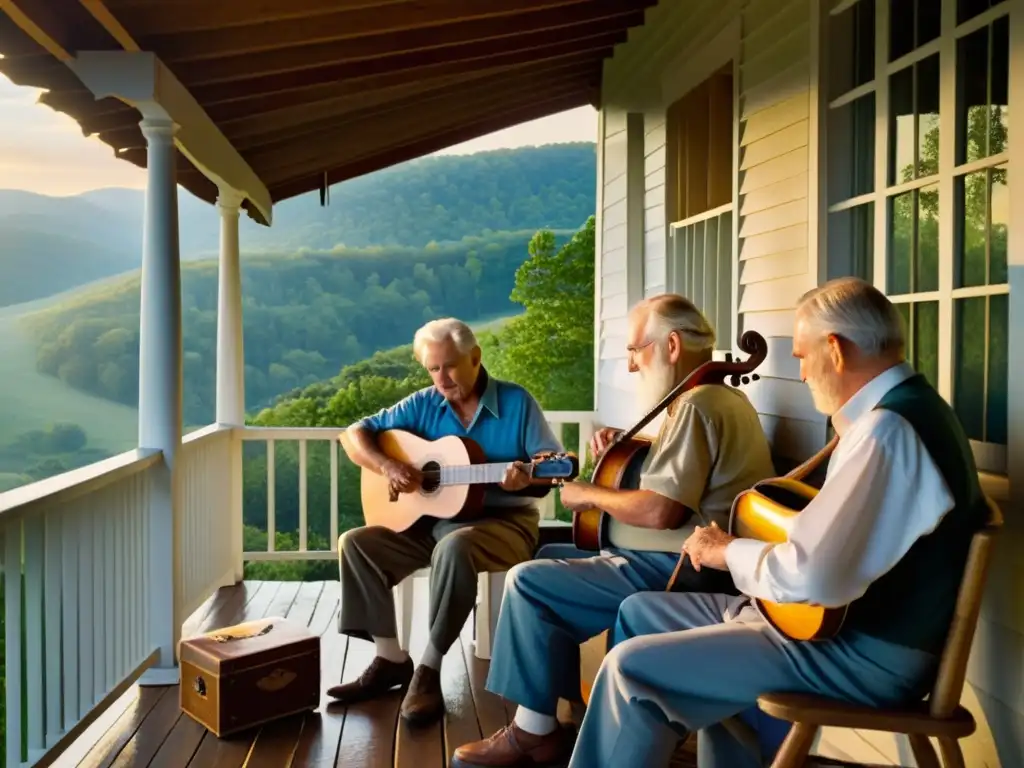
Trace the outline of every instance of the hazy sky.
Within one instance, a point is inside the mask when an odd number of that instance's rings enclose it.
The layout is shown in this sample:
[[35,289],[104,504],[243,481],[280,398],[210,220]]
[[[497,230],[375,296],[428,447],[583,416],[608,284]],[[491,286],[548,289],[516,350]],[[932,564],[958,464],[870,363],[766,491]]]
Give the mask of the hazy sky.
[[[146,172],[125,161],[116,160],[110,147],[96,139],[86,139],[73,119],[35,102],[40,91],[14,85],[0,74],[0,188],[15,188],[53,195],[67,195],[104,187],[143,187]],[[595,141],[597,126],[596,110],[584,107],[504,130],[445,150],[444,154],[463,153],[498,148],[571,141]]]

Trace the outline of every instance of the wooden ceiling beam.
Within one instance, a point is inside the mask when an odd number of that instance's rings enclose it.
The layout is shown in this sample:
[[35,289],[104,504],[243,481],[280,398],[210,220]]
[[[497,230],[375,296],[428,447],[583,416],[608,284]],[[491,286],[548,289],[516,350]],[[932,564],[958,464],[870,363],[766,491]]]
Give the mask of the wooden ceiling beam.
[[135,6],[108,0],[117,18],[142,41],[176,42],[176,55],[202,56],[204,50],[216,52],[218,38],[221,45],[250,50],[247,46],[273,46],[299,39],[317,40],[321,25],[330,31],[348,27],[354,35],[399,30],[447,23],[453,20],[502,15],[526,10],[591,2],[586,0],[428,0],[353,1],[323,0],[254,1],[246,3],[227,0],[174,0],[168,4],[145,2]]
[[311,171],[336,167],[358,152],[371,152],[388,146],[408,143],[427,131],[433,133],[480,120],[482,116],[512,112],[531,103],[554,99],[575,98],[586,104],[595,87],[583,80],[565,83],[555,82],[530,92],[515,94],[494,93],[489,96],[479,95],[472,103],[455,98],[407,113],[393,113],[377,118],[343,125],[331,131],[308,137],[301,142],[284,142],[245,152],[246,160],[259,169],[260,177],[275,180],[283,173]]
[[625,26],[642,23],[644,11],[636,9],[636,0],[594,0],[590,3],[525,12],[514,15],[452,22],[446,25],[353,36],[349,27],[338,28],[338,37],[330,37],[326,29],[317,34],[318,40],[287,43],[277,37],[277,46],[234,51],[226,46],[216,57],[204,58],[187,57],[173,58],[170,53],[160,54],[182,80],[195,84],[232,80],[260,74],[273,74],[324,65],[420,51],[441,49],[488,40],[495,40],[566,28],[576,25],[615,19]]
[[[581,95],[553,99],[549,101],[537,102],[498,116],[491,116],[450,129],[435,132],[402,145],[391,146],[359,157],[327,171],[327,183],[332,185],[429,154],[492,133],[496,131],[580,106],[587,103],[585,98]],[[319,188],[324,172],[303,175],[295,175],[274,184],[271,191],[275,201],[281,201]]]
[[112,15],[102,0],[78,0],[82,5],[121,46],[125,51],[138,52],[140,48],[132,37],[116,18]]
[[432,75],[466,72],[509,63],[523,63],[566,56],[587,51],[608,50],[626,39],[626,30],[618,29],[591,36],[565,40],[561,35],[538,34],[520,47],[512,49],[499,43],[486,43],[460,48],[457,61],[446,58],[439,62],[428,52],[403,55],[368,61],[331,65],[303,71],[190,88],[196,99],[205,106],[247,98],[275,99],[277,94],[347,80],[365,79],[379,75],[399,75],[400,81],[420,78],[426,69]]
[[300,128],[317,121],[338,120],[344,115],[362,114],[382,108],[396,100],[436,98],[437,96],[469,88],[503,86],[509,83],[535,82],[540,78],[560,78],[586,74],[598,78],[600,70],[593,61],[578,61],[557,62],[553,65],[543,62],[534,67],[523,67],[496,73],[489,71],[435,80],[428,84],[412,83],[399,88],[317,103],[311,106],[269,113],[257,119],[248,119],[227,124],[221,122],[221,128],[233,142],[243,142],[257,136],[276,134],[289,129]]
[[341,131],[347,135],[352,131],[376,132],[382,122],[393,119],[416,130],[415,124],[409,126],[409,115],[419,115],[426,124],[438,114],[460,115],[460,109],[465,105],[470,114],[478,114],[482,106],[518,102],[522,97],[541,96],[552,91],[576,91],[589,88],[594,82],[593,73],[587,71],[567,72],[556,78],[539,79],[534,77],[507,82],[499,82],[489,79],[468,88],[463,85],[389,103],[378,108],[350,114],[340,119],[336,117],[310,122],[287,131],[266,134],[235,142],[236,149],[248,155],[281,148],[285,145],[303,146],[333,141],[333,136]]
[[0,13],[6,14],[26,35],[53,57],[62,62],[70,61],[76,51],[85,49],[94,50],[119,50],[120,46],[110,35],[86,10],[84,6],[76,2],[67,3],[60,0],[0,0]]
[[403,71],[342,81],[335,81],[274,94],[273,98],[264,99],[258,94],[218,104],[209,104],[206,109],[218,123],[239,119],[251,119],[263,114],[299,107],[314,107],[326,100],[365,95],[386,88],[420,82],[425,84],[453,76],[487,76],[504,72],[511,74],[521,68],[559,63],[589,61],[599,70],[601,59],[612,51],[609,47],[589,50],[571,50],[561,53],[555,52],[541,57],[532,52],[514,54],[496,57],[492,60],[467,66],[464,62],[435,64],[422,67],[412,73]]

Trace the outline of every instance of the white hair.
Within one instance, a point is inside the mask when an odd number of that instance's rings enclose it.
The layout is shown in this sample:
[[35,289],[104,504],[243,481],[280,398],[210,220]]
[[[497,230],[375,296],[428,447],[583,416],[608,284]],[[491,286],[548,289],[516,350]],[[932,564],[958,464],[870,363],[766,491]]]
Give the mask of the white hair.
[[905,347],[905,330],[902,316],[889,299],[870,283],[855,277],[843,277],[828,282],[804,294],[798,302],[797,312],[805,317],[809,325],[823,336],[834,334],[853,344],[866,355],[879,356],[896,351],[902,354]]
[[665,341],[671,332],[677,332],[685,348],[691,351],[701,351],[714,348],[716,337],[715,331],[702,312],[688,299],[678,294],[664,293],[647,298],[638,304],[634,310],[646,311],[645,337],[652,340]]
[[478,344],[476,337],[472,329],[465,323],[455,318],[442,318],[428,322],[416,331],[413,342],[413,351],[417,360],[422,362],[422,346],[428,343],[442,343],[449,340],[453,342],[460,355],[469,354]]

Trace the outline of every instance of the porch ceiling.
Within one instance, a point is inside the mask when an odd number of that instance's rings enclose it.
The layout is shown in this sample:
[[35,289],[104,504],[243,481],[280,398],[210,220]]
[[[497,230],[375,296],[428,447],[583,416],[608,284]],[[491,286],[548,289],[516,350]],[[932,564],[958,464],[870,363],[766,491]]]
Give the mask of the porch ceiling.
[[[41,102],[76,119],[86,135],[96,134],[123,158],[144,168],[147,155],[137,110],[113,98],[96,100],[63,62],[81,50],[152,50],[185,86],[267,186],[275,202],[404,161],[519,123],[598,101],[603,61],[656,0],[251,0],[0,0],[0,70],[16,84],[46,89]],[[179,183],[201,198],[213,203],[218,189],[179,155]]]

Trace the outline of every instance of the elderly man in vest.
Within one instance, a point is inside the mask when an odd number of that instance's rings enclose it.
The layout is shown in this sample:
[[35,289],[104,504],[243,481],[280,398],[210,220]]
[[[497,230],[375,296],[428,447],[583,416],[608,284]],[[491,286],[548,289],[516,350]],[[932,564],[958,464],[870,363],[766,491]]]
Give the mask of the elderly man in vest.
[[[572,734],[558,726],[554,717],[558,698],[580,699],[579,644],[612,627],[623,604],[639,593],[663,593],[678,561],[679,549],[698,523],[727,526],[733,498],[741,491],[774,474],[769,448],[756,411],[742,392],[726,385],[704,385],[688,390],[673,401],[642,468],[638,489],[608,489],[581,482],[566,483],[560,499],[569,508],[598,507],[612,517],[614,548],[595,557],[537,560],[518,565],[508,575],[492,653],[487,688],[519,705],[513,723],[486,739],[457,748],[452,764],[458,766],[533,766],[566,759],[572,750]],[[686,297],[664,293],[641,302],[630,312],[628,347],[630,371],[639,376],[639,407],[646,410],[658,402],[699,365],[710,360],[716,335],[701,312]],[[683,567],[672,590],[738,594],[727,573]],[[606,429],[597,436],[594,448],[600,450],[615,432]],[[601,760],[587,765],[620,765]]]
[[[420,470],[388,456],[376,446],[375,433],[398,428],[432,441],[447,435],[465,436],[477,442],[488,461],[512,463],[501,484],[485,488],[485,515],[468,523],[425,517],[400,534],[380,525],[348,530],[340,539],[339,559],[342,596],[338,631],[374,642],[377,655],[358,680],[329,688],[328,695],[345,703],[355,703],[408,685],[400,713],[412,726],[435,722],[445,711],[439,675],[442,657],[454,642],[475,604],[479,571],[503,571],[531,557],[540,538],[537,498],[550,491],[550,485],[531,484],[524,463],[537,454],[563,451],[535,399],[523,387],[491,377],[481,363],[481,350],[470,326],[452,317],[429,322],[414,335],[414,353],[431,377],[434,384],[349,427],[346,449],[354,463],[384,473],[401,493],[417,492],[423,476]],[[430,566],[430,643],[417,666],[399,646],[391,587],[419,568]]]
[[[776,545],[732,537],[716,525],[698,527],[682,548],[696,569],[730,573],[743,596],[717,594],[637,595],[624,602],[613,631],[615,646],[605,658],[569,764],[571,768],[667,766],[678,739],[698,730],[700,764],[744,768],[762,765],[735,742],[721,722],[755,705],[760,693],[783,691],[816,694],[878,708],[920,699],[931,686],[951,620],[972,536],[985,523],[987,511],[970,446],[952,409],[923,377],[904,361],[904,328],[898,311],[876,288],[856,278],[842,278],[814,290],[801,299],[796,315],[794,351],[818,409],[831,416],[839,441],[820,492],[799,514],[786,543]],[[768,626],[749,599],[849,608],[844,625],[835,638],[810,642],[793,641]]]

